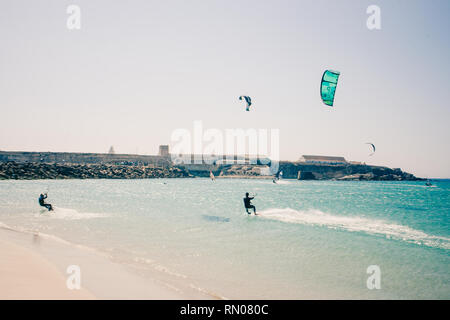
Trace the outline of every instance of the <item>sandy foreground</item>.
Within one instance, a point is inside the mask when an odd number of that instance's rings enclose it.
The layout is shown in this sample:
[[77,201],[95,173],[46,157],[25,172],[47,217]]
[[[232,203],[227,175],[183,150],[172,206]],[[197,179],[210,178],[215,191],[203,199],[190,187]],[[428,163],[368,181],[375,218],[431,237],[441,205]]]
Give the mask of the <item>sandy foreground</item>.
[[[191,289],[188,284],[181,284],[177,287],[153,277],[143,277],[128,271],[126,267],[94,252],[49,239],[37,233],[26,233],[0,228],[0,299],[55,299],[62,300],[85,299],[149,299],[153,300],[166,299],[176,300],[185,299],[212,299],[216,298]],[[69,274],[66,274],[67,267],[74,264],[79,265],[81,272],[81,289],[69,289],[67,285]]]
[[0,267],[0,299],[94,299],[93,295],[85,289],[75,290],[69,290],[66,284],[66,279],[56,267],[40,256],[32,251],[9,242],[0,240],[0,254],[1,258]]

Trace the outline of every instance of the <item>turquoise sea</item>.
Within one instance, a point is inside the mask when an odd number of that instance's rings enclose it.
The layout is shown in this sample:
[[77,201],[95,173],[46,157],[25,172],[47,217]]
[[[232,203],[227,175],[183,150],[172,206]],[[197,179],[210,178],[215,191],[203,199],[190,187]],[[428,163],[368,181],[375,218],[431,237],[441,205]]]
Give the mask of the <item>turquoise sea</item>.
[[[435,181],[435,187],[426,187],[423,182],[352,182],[283,180],[276,184],[269,180],[245,179],[197,179],[0,181],[0,226],[23,232],[36,232],[72,244],[80,245],[106,255],[116,263],[123,264],[144,278],[149,273],[161,275],[160,281],[167,281],[174,289],[180,285],[196,288],[217,297],[242,299],[450,299],[450,181],[444,180]],[[380,282],[381,288],[369,290],[366,283],[369,276],[367,267],[377,265],[381,272]],[[246,215],[242,199],[246,191],[257,195],[253,202],[260,216]],[[38,206],[37,199],[40,193],[47,191],[49,195],[48,202],[56,206],[55,213],[48,213]]]

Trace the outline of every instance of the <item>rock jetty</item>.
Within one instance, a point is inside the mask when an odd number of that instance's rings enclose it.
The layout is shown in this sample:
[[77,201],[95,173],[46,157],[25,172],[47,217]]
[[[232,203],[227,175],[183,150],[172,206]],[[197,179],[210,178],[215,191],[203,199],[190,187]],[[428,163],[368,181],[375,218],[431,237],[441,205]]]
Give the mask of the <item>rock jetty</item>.
[[11,179],[23,180],[46,179],[135,179],[158,178],[177,178],[192,177],[185,169],[174,167],[159,167],[120,165],[102,164],[57,164],[35,163],[0,162],[0,180]]

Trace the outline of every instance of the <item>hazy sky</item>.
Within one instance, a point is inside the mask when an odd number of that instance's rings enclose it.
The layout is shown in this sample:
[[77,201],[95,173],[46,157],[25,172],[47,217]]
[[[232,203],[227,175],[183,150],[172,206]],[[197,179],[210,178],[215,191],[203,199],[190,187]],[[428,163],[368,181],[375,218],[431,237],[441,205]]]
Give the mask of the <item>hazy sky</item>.
[[[0,0],[0,105],[1,111],[0,150],[106,152],[112,144],[118,153],[156,154],[159,144],[169,144],[172,131],[178,128],[192,129],[194,120],[202,120],[205,128],[280,128],[280,159],[296,160],[303,154],[335,155],[374,164],[398,167],[423,177],[450,177],[449,121],[450,29],[450,1],[359,1],[206,0],[202,1],[102,1],[98,0],[46,1]],[[323,71],[328,68],[341,71],[334,108],[323,106],[319,96],[319,85]],[[368,30],[366,9],[371,3],[381,7],[381,30]],[[68,30],[66,8],[73,3],[81,8],[81,30]],[[251,112],[245,112],[239,95],[251,95],[254,106]],[[368,141],[377,145],[376,155],[369,157]]]

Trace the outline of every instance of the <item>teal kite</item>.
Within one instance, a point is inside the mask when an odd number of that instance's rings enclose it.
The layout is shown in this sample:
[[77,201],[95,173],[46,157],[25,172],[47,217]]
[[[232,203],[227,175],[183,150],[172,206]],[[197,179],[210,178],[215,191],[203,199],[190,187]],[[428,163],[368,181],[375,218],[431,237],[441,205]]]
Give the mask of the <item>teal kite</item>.
[[326,70],[323,75],[322,78],[320,92],[323,103],[329,106],[333,106],[335,92],[340,72],[336,71],[328,70]]

